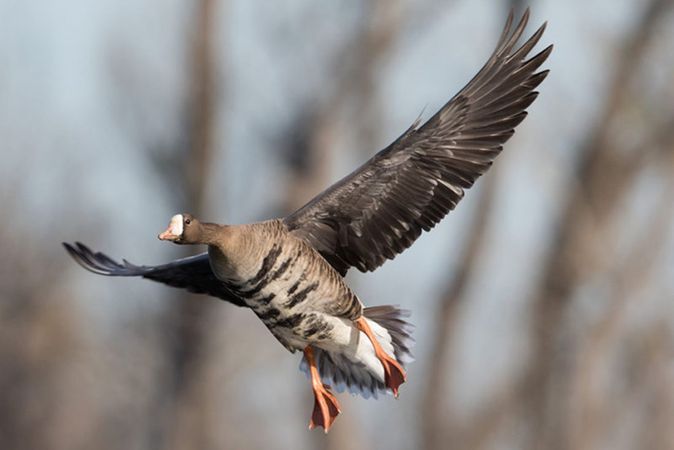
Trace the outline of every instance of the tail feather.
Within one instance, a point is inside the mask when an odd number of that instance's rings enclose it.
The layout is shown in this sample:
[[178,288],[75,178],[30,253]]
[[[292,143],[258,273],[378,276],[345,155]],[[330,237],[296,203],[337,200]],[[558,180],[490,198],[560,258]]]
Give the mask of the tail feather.
[[411,316],[410,310],[403,310],[391,305],[378,306],[365,308],[363,312],[364,316],[385,328],[388,332],[392,339],[395,359],[403,365],[413,362],[414,358],[410,350],[416,341],[411,335],[414,329],[412,324],[402,319]]
[[[355,360],[343,353],[331,352],[318,348],[314,348],[314,353],[319,372],[323,381],[332,386],[338,393],[347,390],[353,394],[359,394],[365,398],[373,397],[377,398],[379,393],[388,393],[388,389],[384,383],[383,369],[378,366],[376,371],[362,360]],[[414,360],[410,350],[415,342],[411,336],[414,326],[403,319],[410,316],[410,311],[402,310],[395,306],[386,305],[367,308],[363,309],[363,314],[370,324],[383,348],[400,363],[403,367]],[[308,375],[308,366],[304,358],[299,368]],[[362,339],[366,339],[363,334]]]

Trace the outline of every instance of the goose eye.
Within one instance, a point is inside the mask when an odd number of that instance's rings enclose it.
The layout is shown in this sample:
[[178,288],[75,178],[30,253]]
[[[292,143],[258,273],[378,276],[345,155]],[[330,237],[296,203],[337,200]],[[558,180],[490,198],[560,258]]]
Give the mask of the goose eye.
[[188,225],[191,223],[191,219],[187,218],[186,220],[185,218],[185,224]]

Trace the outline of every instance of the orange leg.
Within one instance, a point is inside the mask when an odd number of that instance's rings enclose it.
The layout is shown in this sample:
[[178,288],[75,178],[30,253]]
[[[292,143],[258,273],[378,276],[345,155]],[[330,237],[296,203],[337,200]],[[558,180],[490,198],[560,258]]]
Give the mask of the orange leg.
[[304,350],[304,354],[308,363],[309,367],[314,395],[315,399],[313,413],[310,421],[309,428],[312,429],[317,426],[321,426],[325,429],[325,433],[327,433],[335,419],[340,412],[339,405],[334,395],[330,392],[328,387],[322,383],[320,377],[315,361],[312,348],[308,345]]
[[355,321],[355,323],[360,331],[364,332],[371,342],[374,348],[375,354],[382,364],[385,372],[385,383],[387,387],[391,389],[395,397],[398,398],[398,389],[400,385],[406,381],[406,374],[404,370],[397,361],[389,356],[382,348],[364,317],[361,317]]

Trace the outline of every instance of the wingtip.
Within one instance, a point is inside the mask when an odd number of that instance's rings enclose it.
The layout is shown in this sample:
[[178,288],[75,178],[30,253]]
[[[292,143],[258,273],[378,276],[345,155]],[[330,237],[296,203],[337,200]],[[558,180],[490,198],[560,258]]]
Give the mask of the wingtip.
[[500,37],[499,38],[499,43],[505,41],[510,33],[511,28],[514,20],[514,8],[511,8],[508,15],[504,26]]
[[508,14],[506,21],[507,24],[511,24],[514,19],[515,12],[515,8],[513,7],[511,7]]
[[529,20],[530,16],[530,9],[531,8],[527,7],[524,12],[517,27],[517,29],[524,29],[526,26]]
[[541,65],[548,58],[552,51],[555,45],[551,44],[550,44],[533,57],[530,60],[539,59],[541,60]]
[[111,271],[105,267],[105,263],[102,264],[100,260],[87,246],[80,242],[78,240],[72,244],[66,243],[62,243],[66,250],[76,263],[86,270],[93,273],[101,275],[112,275]]
[[532,37],[533,38],[537,41],[538,41],[545,31],[547,27],[548,22],[546,20],[534,33]]
[[77,252],[73,246],[69,243],[66,242],[62,242],[62,245],[71,258],[73,258],[77,263],[78,261],[78,257]]
[[545,80],[550,73],[550,69],[546,69],[541,71],[536,74],[539,78],[537,79],[539,80],[538,83],[539,84]]

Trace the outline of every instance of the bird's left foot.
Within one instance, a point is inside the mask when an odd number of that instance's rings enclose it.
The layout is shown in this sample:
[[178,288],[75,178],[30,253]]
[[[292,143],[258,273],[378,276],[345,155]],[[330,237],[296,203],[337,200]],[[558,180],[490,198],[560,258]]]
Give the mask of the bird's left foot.
[[385,384],[393,393],[396,398],[398,397],[398,387],[406,381],[406,373],[400,364],[386,353],[381,346],[364,317],[359,317],[355,322],[359,330],[365,333],[371,342],[374,348],[375,354],[382,364],[385,375]]
[[308,428],[313,429],[318,426],[322,426],[327,434],[337,416],[340,412],[339,405],[334,395],[329,391],[328,386],[321,383],[319,385],[313,387],[315,400],[314,407]]
[[315,399],[314,403],[314,407],[308,428],[313,429],[318,426],[322,426],[327,433],[340,412],[339,403],[333,394],[329,391],[329,387],[325,385],[321,382],[311,346],[307,346],[304,350],[304,353],[309,366],[313,390]]

